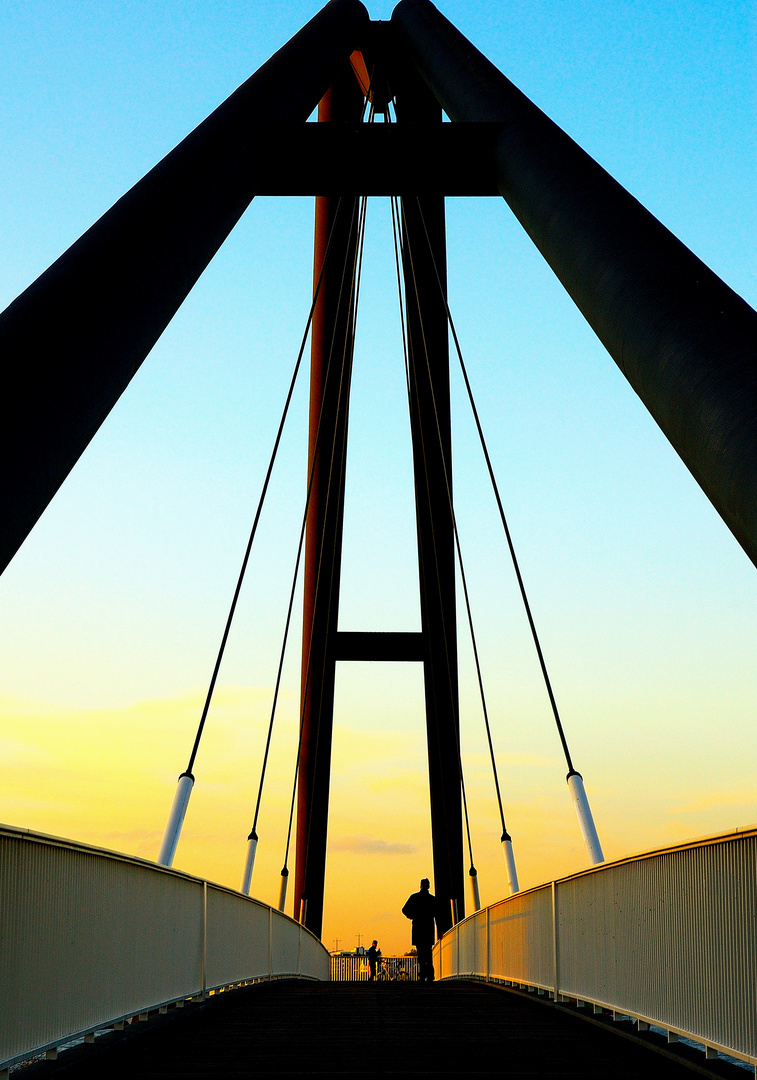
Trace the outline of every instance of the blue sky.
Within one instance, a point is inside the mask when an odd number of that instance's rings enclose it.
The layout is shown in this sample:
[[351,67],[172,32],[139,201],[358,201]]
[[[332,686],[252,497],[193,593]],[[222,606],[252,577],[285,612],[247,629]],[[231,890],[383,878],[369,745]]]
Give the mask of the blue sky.
[[[756,572],[501,200],[448,200],[450,298],[576,763],[585,776],[605,848],[611,856],[757,820]],[[135,725],[119,751],[121,767],[135,778],[149,766],[152,796],[137,779],[139,831],[159,833],[196,724],[195,699],[207,681],[308,308],[312,250],[312,200],[257,198],[184,305],[0,582],[0,743],[40,747],[56,716],[88,746],[54,801],[30,796],[35,770],[20,771],[18,794],[0,796],[0,819],[104,842],[96,773],[106,773],[124,722]],[[26,2],[0,8],[0,308],[6,304],[318,9],[312,3]],[[490,59],[750,303],[755,303],[755,12],[747,3],[450,3],[439,6]],[[529,883],[583,866],[584,857],[564,784],[564,769],[457,373],[452,372],[456,500],[511,826]],[[346,629],[416,629],[418,613],[410,459],[388,210],[383,200],[370,201],[352,410],[341,625]],[[221,681],[235,705],[219,711],[218,729],[240,738],[241,789],[223,793],[234,759],[213,744],[214,715],[177,864],[236,883],[239,839],[213,863],[213,829],[222,803],[243,839],[260,749],[250,734],[267,711],[304,493],[305,382],[298,392]],[[334,783],[333,883],[352,855],[387,879],[427,857],[428,836],[404,840],[380,794],[400,778],[409,818],[425,827],[421,698],[417,671],[359,667],[339,672],[337,704],[339,779]],[[468,646],[461,629],[463,723],[484,897],[505,891]],[[289,714],[280,767],[286,774],[296,708],[297,660],[293,649],[285,676]],[[145,702],[164,702],[170,739],[153,755]],[[376,771],[375,801],[360,801],[349,777]],[[368,5],[373,18],[389,18],[391,3]],[[275,894],[275,870],[257,891]],[[351,935],[353,912],[333,931]]]

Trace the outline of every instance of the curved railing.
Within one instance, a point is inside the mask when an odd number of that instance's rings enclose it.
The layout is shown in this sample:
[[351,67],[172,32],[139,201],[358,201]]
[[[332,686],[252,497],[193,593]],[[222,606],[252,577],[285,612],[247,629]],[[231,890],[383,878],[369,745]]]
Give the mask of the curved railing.
[[710,1057],[721,1051],[757,1065],[757,828],[728,833],[600,866],[516,895],[480,911],[458,924],[437,943],[435,954],[436,971],[442,978],[473,977],[541,990],[560,1000],[573,1000],[635,1019],[642,1029],[651,1024],[667,1029],[670,1042],[683,1035],[704,1044]]
[[140,859],[7,826],[0,826],[0,1072],[19,1060],[123,1020],[220,989],[257,980],[284,977],[329,980],[330,955],[313,934],[277,910],[234,891]]

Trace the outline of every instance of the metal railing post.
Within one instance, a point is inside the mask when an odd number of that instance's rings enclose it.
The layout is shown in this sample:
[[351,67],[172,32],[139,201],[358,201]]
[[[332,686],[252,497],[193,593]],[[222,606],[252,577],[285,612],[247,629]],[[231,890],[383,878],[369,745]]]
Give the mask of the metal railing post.
[[268,910],[269,914],[268,923],[268,978],[270,982],[272,980],[273,966],[273,950],[272,946],[273,926],[273,909],[269,906]]
[[489,982],[491,974],[491,909],[487,906],[486,913],[486,981]]
[[558,999],[559,991],[559,945],[558,922],[558,908],[557,881],[552,881],[551,886],[552,916],[553,942],[553,970],[554,992],[555,1001]]
[[202,919],[201,963],[201,970],[202,1000],[205,1001],[207,996],[207,891],[207,887],[208,883],[204,879],[203,884]]

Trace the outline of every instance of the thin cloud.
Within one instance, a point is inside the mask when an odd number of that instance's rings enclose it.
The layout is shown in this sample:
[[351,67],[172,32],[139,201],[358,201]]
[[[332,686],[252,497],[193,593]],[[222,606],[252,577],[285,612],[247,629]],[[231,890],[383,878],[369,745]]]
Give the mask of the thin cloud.
[[0,758],[6,766],[10,764],[28,764],[32,762],[45,763],[54,761],[54,755],[42,748],[25,742],[21,740],[7,739],[0,739]]
[[694,796],[690,799],[683,799],[677,803],[673,801],[671,807],[671,812],[681,814],[699,813],[720,808],[724,806],[735,807],[749,807],[753,811],[757,798],[757,792],[746,790],[725,790],[716,791]]
[[365,836],[349,837],[337,840],[330,845],[331,851],[344,851],[362,854],[415,854],[418,850],[416,846],[408,844],[390,842]]

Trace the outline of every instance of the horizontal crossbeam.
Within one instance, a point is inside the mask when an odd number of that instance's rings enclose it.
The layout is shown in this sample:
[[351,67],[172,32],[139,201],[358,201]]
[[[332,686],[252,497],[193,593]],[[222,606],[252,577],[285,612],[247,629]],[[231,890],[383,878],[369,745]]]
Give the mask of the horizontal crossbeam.
[[378,123],[357,125],[308,123],[304,124],[258,124],[250,127],[247,135],[248,145],[254,149],[255,190],[258,195],[305,195],[332,194],[381,196],[402,194],[464,196],[498,196],[493,149],[502,127],[498,124],[476,123],[437,124],[428,126]]
[[336,636],[335,659],[341,661],[407,662],[423,662],[426,656],[424,636],[421,632],[338,632]]

